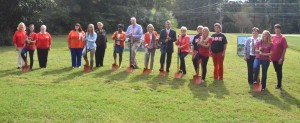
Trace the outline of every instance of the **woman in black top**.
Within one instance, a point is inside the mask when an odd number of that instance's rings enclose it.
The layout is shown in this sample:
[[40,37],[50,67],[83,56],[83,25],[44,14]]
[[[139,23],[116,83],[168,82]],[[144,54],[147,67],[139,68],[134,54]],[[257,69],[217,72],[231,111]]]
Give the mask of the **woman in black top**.
[[97,35],[96,44],[97,46],[95,55],[96,63],[96,67],[103,67],[103,64],[105,52],[107,45],[107,41],[106,32],[103,28],[103,23],[99,22],[97,24],[98,29],[95,31]]
[[195,71],[197,74],[197,70],[199,67],[199,61],[198,63],[199,59],[199,52],[198,54],[199,49],[198,42],[200,39],[202,35],[203,26],[199,25],[197,28],[197,30],[198,34],[196,35],[195,36],[193,39],[192,43],[193,47],[193,55],[192,59]]

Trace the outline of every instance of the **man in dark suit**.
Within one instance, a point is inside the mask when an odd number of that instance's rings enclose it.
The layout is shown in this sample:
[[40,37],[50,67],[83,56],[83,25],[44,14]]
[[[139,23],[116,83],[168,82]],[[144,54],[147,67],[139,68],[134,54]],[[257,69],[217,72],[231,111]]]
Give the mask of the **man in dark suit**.
[[165,22],[166,29],[161,30],[160,35],[159,41],[160,41],[161,46],[161,50],[160,65],[161,63],[160,71],[162,71],[164,70],[165,58],[167,54],[166,67],[166,72],[169,72],[169,69],[171,64],[172,54],[174,52],[173,45],[173,41],[174,43],[177,39],[176,38],[176,31],[172,30],[171,27],[171,20],[170,22],[169,20]]

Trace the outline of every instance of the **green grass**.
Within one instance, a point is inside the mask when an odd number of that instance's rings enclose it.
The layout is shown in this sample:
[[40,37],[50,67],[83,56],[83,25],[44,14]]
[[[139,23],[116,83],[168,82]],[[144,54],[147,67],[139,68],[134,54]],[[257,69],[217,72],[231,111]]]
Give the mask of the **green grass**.
[[[191,83],[191,79],[194,73],[191,60],[191,55],[186,56],[187,68],[188,74],[181,79],[174,79],[173,75],[176,70],[176,55],[173,54],[171,73],[166,77],[158,76],[160,50],[156,52],[154,72],[148,76],[142,75],[142,69],[135,70],[131,75],[125,72],[128,62],[128,51],[124,52],[123,68],[115,72],[111,72],[112,56],[112,40],[110,40],[106,52],[104,67],[96,69],[90,73],[83,73],[83,68],[79,69],[71,69],[70,53],[67,47],[66,36],[58,36],[54,37],[53,47],[49,54],[48,65],[48,69],[39,69],[36,54],[35,58],[34,71],[27,73],[23,73],[16,69],[16,53],[13,47],[0,47],[0,122],[299,122],[300,116],[300,82],[299,65],[300,59],[298,51],[288,49],[283,70],[284,75],[283,82],[283,91],[275,90],[276,78],[272,63],[269,67],[267,85],[267,91],[260,93],[252,93],[247,83],[247,74],[245,61],[240,57],[236,55],[236,35],[230,34],[226,34],[229,42],[225,60],[225,69],[224,82],[218,81],[214,81],[212,77],[213,73],[212,60],[213,59],[209,58],[207,78],[206,82],[200,86],[195,85]],[[138,52],[137,56],[141,67],[143,67],[144,52]],[[290,48],[294,44],[289,43]]]
[[294,50],[299,51],[300,51],[300,36],[299,35],[297,36],[286,36],[287,41],[288,43],[288,47]]

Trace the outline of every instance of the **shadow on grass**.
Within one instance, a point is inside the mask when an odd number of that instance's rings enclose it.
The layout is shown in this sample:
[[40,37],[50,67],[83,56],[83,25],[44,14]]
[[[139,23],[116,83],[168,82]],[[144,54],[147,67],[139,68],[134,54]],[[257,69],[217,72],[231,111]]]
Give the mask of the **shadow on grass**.
[[113,80],[120,82],[124,81],[129,75],[127,72],[122,70],[122,71],[119,72],[115,74],[110,74],[112,75],[106,77],[108,78],[106,79]]
[[52,81],[52,83],[60,83],[64,81],[71,80],[72,80],[76,77],[82,76],[84,73],[83,71],[76,71],[78,72],[70,73],[69,75],[61,77]]
[[71,67],[63,67],[65,68],[61,68],[50,70],[48,70],[42,73],[42,75],[56,75],[71,71],[73,68]]
[[9,69],[7,70],[1,70],[0,73],[0,78],[3,77],[14,75],[17,75],[26,74],[24,73],[19,69]]
[[150,80],[150,76],[149,75],[145,75],[142,73],[138,73],[140,74],[135,74],[134,77],[131,78],[129,82],[135,82],[146,81]]
[[200,85],[196,85],[191,81],[193,80],[191,80],[188,86],[189,86],[190,89],[194,96],[194,98],[197,98],[203,100],[207,100],[209,95],[208,93],[207,82],[205,82]]
[[296,105],[299,109],[300,107],[300,101],[296,98],[289,94],[286,90],[282,89],[281,91],[281,95],[280,95],[282,99],[283,99],[287,102],[292,105]]
[[96,69],[92,69],[95,71],[91,71],[96,73],[92,73],[94,74],[94,78],[103,77],[107,76],[113,73],[111,69],[101,70],[100,72],[96,72],[96,71],[98,69],[98,70],[102,68],[96,68]]
[[291,110],[290,106],[288,105],[285,104],[287,103],[283,103],[278,97],[276,97],[268,91],[268,89],[265,90],[265,91],[258,93],[253,92],[252,95],[254,97],[258,99],[262,100],[267,103],[270,104],[271,104],[283,110]]
[[224,98],[224,95],[229,95],[229,92],[226,88],[224,84],[224,81],[214,80],[212,84],[208,85],[208,90],[213,93],[215,93],[216,97],[219,98]]
[[183,78],[179,78],[181,79],[174,78],[169,84],[172,88],[173,89],[178,89],[182,86],[184,85],[185,81],[185,79]]
[[[168,76],[153,75],[155,76],[151,78],[153,79],[148,80],[147,83],[150,88],[154,90],[158,90],[157,89],[160,85],[164,85],[168,83]],[[150,76],[152,76],[151,74]]]

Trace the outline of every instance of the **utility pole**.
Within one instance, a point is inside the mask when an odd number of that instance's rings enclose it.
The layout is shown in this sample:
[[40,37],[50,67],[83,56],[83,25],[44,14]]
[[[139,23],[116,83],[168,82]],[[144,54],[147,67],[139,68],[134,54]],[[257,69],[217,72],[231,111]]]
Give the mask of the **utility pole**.
[[[221,26],[223,26],[222,21],[222,2],[220,2],[219,7],[219,15],[220,17],[219,16]],[[221,31],[222,33],[222,29],[221,27]]]

